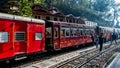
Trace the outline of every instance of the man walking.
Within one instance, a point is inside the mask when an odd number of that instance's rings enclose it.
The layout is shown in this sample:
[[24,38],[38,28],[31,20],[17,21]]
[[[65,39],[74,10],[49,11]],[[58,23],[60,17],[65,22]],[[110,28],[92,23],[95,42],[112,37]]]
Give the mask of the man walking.
[[116,38],[117,40],[117,36],[114,32],[112,35],[111,44],[111,46],[114,40],[117,45],[117,43]]
[[94,44],[95,41],[93,40],[95,40],[93,34],[91,34],[92,44],[93,46]]
[[99,42],[99,37],[96,33],[95,38],[96,48],[98,48]]
[[99,38],[100,50],[98,51],[102,51],[103,45],[103,33],[101,33],[99,37]]

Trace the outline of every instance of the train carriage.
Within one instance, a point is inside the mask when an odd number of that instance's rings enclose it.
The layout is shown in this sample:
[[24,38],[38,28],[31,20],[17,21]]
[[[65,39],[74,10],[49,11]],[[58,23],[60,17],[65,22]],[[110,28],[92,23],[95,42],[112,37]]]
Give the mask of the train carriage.
[[46,48],[49,49],[58,49],[65,48],[69,47],[76,46],[83,44],[91,43],[92,42],[91,37],[91,33],[90,33],[92,30],[93,35],[95,31],[94,30],[95,28],[88,27],[84,25],[81,24],[71,23],[56,21],[47,21],[46,24]]
[[17,16],[6,14],[0,13],[0,27],[1,25],[0,30],[0,59],[3,59],[17,56],[23,54],[21,55],[25,54],[28,55],[26,54],[36,52],[40,51],[43,51],[45,48],[45,40],[44,36],[45,32],[45,22],[43,20],[39,20],[31,18],[25,17]]

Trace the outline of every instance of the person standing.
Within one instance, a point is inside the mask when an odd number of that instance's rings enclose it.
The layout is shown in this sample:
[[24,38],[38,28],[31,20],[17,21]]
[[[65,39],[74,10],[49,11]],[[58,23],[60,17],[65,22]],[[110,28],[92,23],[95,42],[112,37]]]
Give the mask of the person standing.
[[111,46],[114,40],[117,45],[117,43],[116,38],[117,40],[117,36],[114,32],[112,35]]
[[94,44],[94,38],[93,34],[91,34],[92,44],[93,46]]
[[99,42],[99,37],[96,33],[95,38],[96,48],[98,48]]
[[103,45],[103,33],[101,33],[99,37],[99,41],[100,47],[99,51],[102,51]]

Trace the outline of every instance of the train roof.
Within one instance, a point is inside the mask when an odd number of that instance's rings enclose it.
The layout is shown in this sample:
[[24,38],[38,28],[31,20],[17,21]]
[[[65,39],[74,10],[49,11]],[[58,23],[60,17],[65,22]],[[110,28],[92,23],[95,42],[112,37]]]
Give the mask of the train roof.
[[20,16],[8,14],[2,13],[0,13],[0,18],[4,19],[15,20],[25,21],[29,22],[42,23],[44,24],[46,22],[43,20],[33,18]]
[[[58,21],[49,21],[55,24],[57,23],[62,24],[68,24],[75,25],[79,25],[77,24],[79,23],[71,23]],[[84,24],[79,24],[80,25],[86,25]]]
[[83,24],[75,23],[71,23],[58,21],[48,21],[54,24],[60,24],[64,26],[64,25],[68,25],[78,27],[76,26],[80,27],[91,28],[95,28],[95,26],[90,26]]

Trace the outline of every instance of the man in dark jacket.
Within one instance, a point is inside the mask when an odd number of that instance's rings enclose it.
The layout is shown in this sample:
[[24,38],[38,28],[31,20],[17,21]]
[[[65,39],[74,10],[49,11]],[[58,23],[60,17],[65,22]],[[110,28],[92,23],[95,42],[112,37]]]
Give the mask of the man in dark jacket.
[[111,45],[114,40],[117,45],[117,43],[116,38],[117,40],[117,36],[114,32],[112,35]]
[[91,34],[92,44],[93,46],[94,44],[94,38],[93,34]]
[[103,45],[103,33],[101,33],[99,37],[99,41],[100,47],[100,51],[102,51]]

